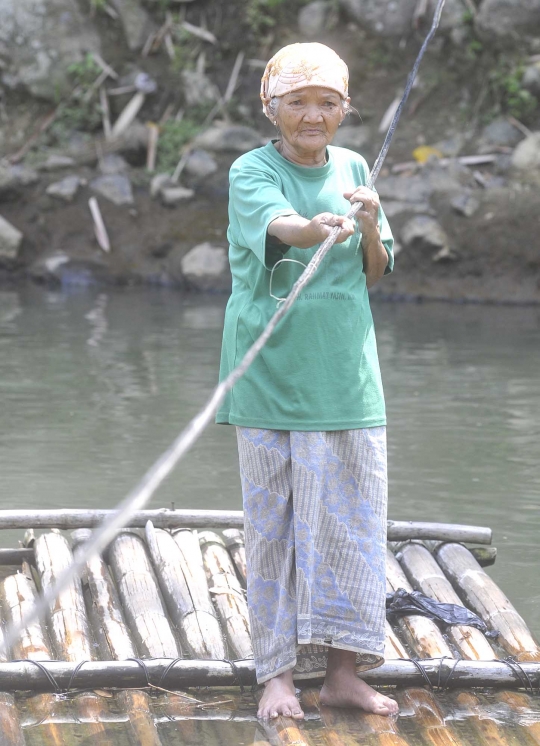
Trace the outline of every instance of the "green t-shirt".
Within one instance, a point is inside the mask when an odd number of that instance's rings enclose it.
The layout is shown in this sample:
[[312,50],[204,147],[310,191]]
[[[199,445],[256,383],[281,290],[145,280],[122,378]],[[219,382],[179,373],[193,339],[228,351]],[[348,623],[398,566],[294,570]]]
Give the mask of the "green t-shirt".
[[[346,242],[334,245],[311,280],[242,379],[238,381],[217,414],[216,422],[267,429],[317,431],[374,427],[386,424],[385,407],[374,330],[362,260],[361,235],[358,229]],[[344,148],[328,146],[326,166],[312,168],[298,166],[283,158],[270,143],[239,157],[231,167],[228,242],[233,284],[225,315],[220,380],[239,364],[248,349],[261,333],[277,307],[275,296],[284,299],[304,269],[299,263],[277,261],[291,258],[307,266],[318,246],[308,250],[269,244],[267,233],[268,225],[279,216],[298,214],[309,219],[322,212],[346,214],[351,206],[342,194],[366,183],[369,171],[366,162],[360,155]],[[386,218],[381,209],[379,217],[381,237],[389,256],[387,272],[393,268],[393,238]],[[271,270],[275,266],[270,286]]]

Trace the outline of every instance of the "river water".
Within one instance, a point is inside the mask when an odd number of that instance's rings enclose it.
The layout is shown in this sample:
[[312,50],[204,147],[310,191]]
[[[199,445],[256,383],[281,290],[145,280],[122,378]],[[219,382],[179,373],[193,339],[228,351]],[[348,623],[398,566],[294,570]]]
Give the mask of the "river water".
[[[120,500],[206,400],[216,382],[225,298],[187,297],[170,291],[73,289],[62,293],[28,287],[0,291],[0,508],[111,507]],[[539,535],[540,531],[540,308],[375,303],[374,309],[389,421],[390,518],[457,522],[491,526],[500,555],[490,571],[540,637]],[[212,425],[156,495],[152,507],[241,508],[234,428]],[[10,531],[0,535],[2,546],[14,545],[21,534]]]

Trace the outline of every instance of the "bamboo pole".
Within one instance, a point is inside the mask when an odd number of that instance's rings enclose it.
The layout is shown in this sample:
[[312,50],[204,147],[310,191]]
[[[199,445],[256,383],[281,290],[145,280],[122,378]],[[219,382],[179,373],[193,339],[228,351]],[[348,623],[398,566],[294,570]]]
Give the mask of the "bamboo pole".
[[34,562],[34,553],[33,549],[27,548],[0,548],[0,566],[12,565],[16,566],[20,566],[24,561],[29,562]]
[[[87,586],[92,610],[91,616],[95,622],[96,638],[100,643],[102,655],[114,660],[121,660],[138,657],[128,628],[123,617],[117,592],[106,564],[100,556],[94,556],[87,562],[82,584]],[[150,709],[150,701],[146,692],[134,690],[123,690],[117,694],[118,704],[128,717],[129,726],[134,742],[150,746],[160,746],[160,742]],[[74,549],[90,538],[90,531],[83,529],[73,533],[72,537]]]
[[393,630],[388,621],[386,621],[385,642],[385,651],[384,655],[385,659],[393,659],[408,658],[409,656],[401,641]]
[[[414,662],[406,660],[389,660],[380,667],[362,673],[362,677],[368,684],[376,686],[422,686],[427,682],[416,666],[421,668],[432,685],[436,686],[442,681],[452,688],[463,688],[488,686],[513,689],[522,687],[524,682],[502,661],[420,660]],[[222,661],[180,659],[169,669],[165,681],[161,678],[172,662],[169,657],[145,660],[145,667],[151,682],[173,690],[187,686],[235,686],[239,684],[250,685],[256,681],[253,660],[236,660],[233,668],[228,662]],[[145,673],[136,661],[91,661],[77,672],[72,684],[76,688],[94,689],[107,688],[139,688],[147,686]],[[0,691],[54,691],[54,687],[41,670],[24,661],[0,663]],[[63,661],[46,661],[41,664],[55,677],[61,688],[67,688],[76,667],[74,663]],[[535,688],[540,684],[540,662],[522,662],[521,667]]]
[[502,691],[497,693],[497,699],[508,706],[510,710],[517,714],[519,718],[521,727],[525,729],[529,737],[534,744],[540,744],[540,719],[531,717],[531,713],[535,708],[536,702],[530,697],[522,692],[512,691]]
[[[67,508],[47,510],[0,510],[0,529],[27,528],[41,529],[46,528],[70,529],[95,527],[114,514],[114,510],[88,509],[72,509]],[[144,527],[150,519],[156,528],[243,528],[243,511],[209,510],[180,510],[157,509],[137,511],[128,523],[129,527]],[[388,541],[401,541],[411,539],[427,539],[487,544],[491,543],[492,533],[490,528],[463,525],[389,520],[388,525]]]
[[[0,691],[0,743],[4,746],[25,746],[25,740],[20,721],[16,703],[12,694],[4,691]],[[0,652],[0,662],[6,661],[6,655]],[[0,642],[3,642],[3,635],[1,625],[0,628]]]
[[[3,615],[8,623],[19,622],[28,609],[35,603],[36,593],[35,586],[29,567],[25,565],[22,572],[6,577],[0,586],[0,602],[3,611]],[[25,701],[25,708],[34,725],[39,724],[40,743],[44,746],[63,746],[65,742],[63,731],[56,723],[48,722],[49,718],[57,707],[56,696],[47,693],[34,696]],[[46,634],[40,622],[36,621],[24,630],[14,645],[12,650],[14,658],[35,660],[42,661],[51,659],[50,644]],[[7,713],[2,712],[1,720],[2,724]],[[70,713],[71,709],[70,705],[66,705]]]
[[224,629],[228,643],[234,656],[241,659],[252,658],[253,654],[249,625],[247,604],[230,556],[221,538],[213,532],[204,531],[199,536],[204,565],[210,592],[213,596],[216,607]]
[[[423,593],[442,603],[462,605],[459,597],[430,552],[420,544],[413,543],[403,546],[400,553],[400,560],[407,576],[413,585]],[[491,660],[498,657],[481,631],[471,626],[452,625],[447,628],[448,636],[464,658],[471,660]]]
[[244,588],[247,588],[247,568],[245,547],[244,538],[244,532],[237,529],[225,529],[223,533],[225,544],[233,560],[239,578]]
[[[486,744],[490,746],[508,746],[515,741],[509,740],[499,724],[489,716],[486,715],[483,703],[478,695],[470,692],[463,691],[455,694],[455,700],[466,714],[467,719],[473,730],[480,744]],[[518,742],[523,744],[523,740]]]
[[[451,658],[455,657],[439,628],[431,619],[417,615],[408,615],[398,617],[397,625],[410,647],[414,649],[421,658],[425,658],[445,656]],[[387,591],[394,592],[401,588],[410,592],[412,588],[397,560],[390,550],[387,550],[386,572],[387,576]]]
[[[58,657],[63,660],[79,662],[92,659],[93,655],[90,643],[88,622],[80,579],[74,579],[69,586],[51,605],[49,609],[51,638]],[[35,543],[35,559],[43,590],[47,590],[54,585],[58,576],[73,563],[73,555],[66,539],[58,533],[51,532],[40,536]]]
[[424,741],[435,746],[461,746],[463,742],[446,724],[444,716],[432,692],[422,688],[408,688],[401,692],[397,691],[397,698],[401,708],[408,707],[412,709],[415,715],[414,721],[420,730]]
[[[51,621],[49,631],[54,648],[60,659],[77,664],[92,660],[95,656],[92,647],[87,613],[80,579],[76,577],[51,605],[49,615]],[[58,533],[52,532],[40,536],[35,542],[34,546],[36,565],[40,577],[42,589],[46,591],[55,584],[58,576],[73,563],[73,554],[65,537]],[[89,724],[88,734],[100,739],[100,744],[113,744],[102,722],[103,702],[96,694],[77,695],[75,703],[78,714]]]
[[[415,720],[426,742],[435,746],[459,746],[460,741],[452,731],[446,727],[443,716],[432,693],[422,689],[408,687],[398,699],[401,711],[406,705],[415,712]],[[418,615],[403,616],[398,620],[398,624],[410,647],[419,657],[454,657],[440,630],[432,620]],[[387,589],[394,592],[400,588],[408,591],[412,590],[410,585],[394,555],[388,549],[387,554]]]
[[[181,531],[178,544],[171,534],[161,529],[155,529],[149,520],[145,529],[147,543],[153,564],[166,605],[172,620],[182,635],[182,643],[192,657],[202,659],[225,659],[225,649],[220,626],[210,597],[202,564],[202,559],[197,537],[190,531]],[[182,539],[184,544],[188,543],[188,552],[184,553],[181,549]],[[195,550],[191,555],[189,549]]]
[[[403,566],[414,584],[418,588],[424,593],[443,603],[452,603],[462,606],[461,600],[440,568],[433,557],[426,548],[418,544],[411,544],[402,548],[401,553]],[[496,659],[497,655],[483,633],[472,627],[456,625],[449,628],[449,632],[456,647],[464,658],[471,660],[491,660]],[[531,708],[531,702],[529,697],[523,693],[505,692],[496,692],[495,697],[498,701],[502,702],[519,715],[524,709]],[[525,721],[523,725],[535,743],[540,743],[535,737],[540,739],[540,724],[531,724]]]
[[525,622],[503,592],[481,567],[466,547],[452,543],[441,545],[435,552],[436,559],[466,604],[482,617],[488,626],[499,633],[498,642],[512,655],[520,661],[529,660],[540,661],[540,649]]
[[125,531],[119,534],[109,547],[108,554],[109,563],[118,589],[125,616],[138,648],[143,657],[159,657],[176,658],[181,656],[181,649],[175,637],[166,613],[155,575],[153,571],[142,539],[132,532]]

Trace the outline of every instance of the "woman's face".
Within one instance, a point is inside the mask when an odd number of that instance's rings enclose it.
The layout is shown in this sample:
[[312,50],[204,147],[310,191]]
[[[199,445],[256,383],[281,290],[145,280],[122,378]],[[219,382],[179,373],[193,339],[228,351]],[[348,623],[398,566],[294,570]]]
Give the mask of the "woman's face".
[[332,140],[339,125],[345,116],[340,95],[334,91],[320,87],[308,87],[286,94],[280,98],[278,110],[275,118],[283,139],[291,148],[300,154],[314,154],[324,150]]

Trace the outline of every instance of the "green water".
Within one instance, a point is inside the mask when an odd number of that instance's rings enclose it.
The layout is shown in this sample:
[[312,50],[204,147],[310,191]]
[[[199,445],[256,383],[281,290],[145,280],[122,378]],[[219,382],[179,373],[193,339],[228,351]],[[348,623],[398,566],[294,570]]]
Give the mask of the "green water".
[[[208,397],[216,380],[225,299],[185,298],[174,292],[140,290],[102,291],[76,288],[68,293],[31,288],[0,291],[0,508],[111,507],[120,500]],[[499,557],[492,573],[536,632],[540,636],[540,579],[538,575],[540,512],[540,308],[457,306],[446,304],[375,304],[374,309],[389,418],[390,516],[394,518],[459,522],[492,526]],[[152,501],[154,507],[241,508],[234,428],[211,426]],[[3,545],[14,545],[21,534],[9,531],[0,536]]]

